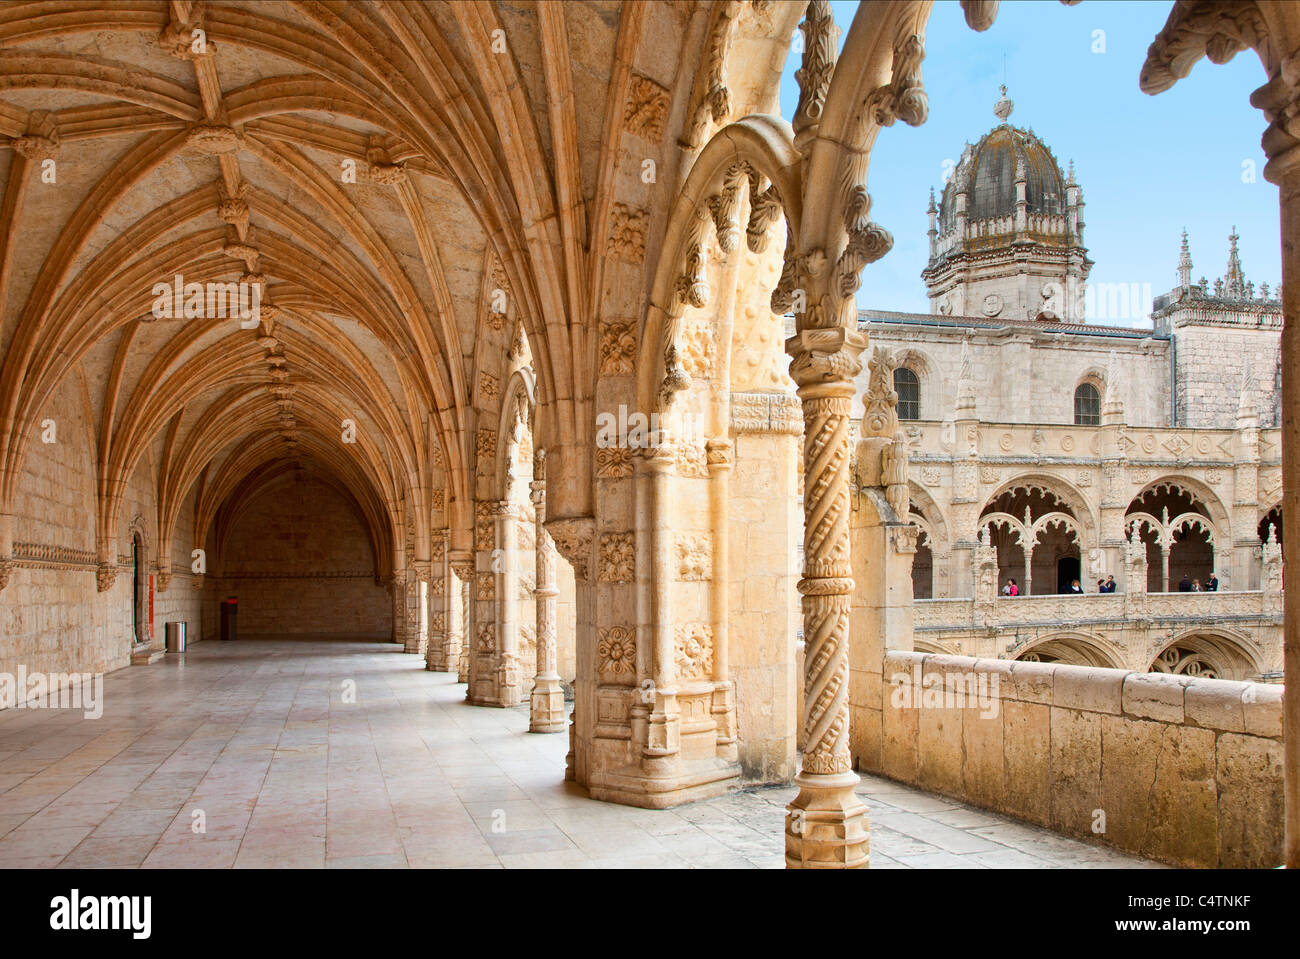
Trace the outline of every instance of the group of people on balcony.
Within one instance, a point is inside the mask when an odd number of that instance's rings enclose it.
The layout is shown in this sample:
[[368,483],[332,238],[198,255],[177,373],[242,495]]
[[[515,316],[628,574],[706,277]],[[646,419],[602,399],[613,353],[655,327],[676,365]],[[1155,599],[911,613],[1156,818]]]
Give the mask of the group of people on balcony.
[[1178,591],[1185,592],[1217,591],[1219,583],[1216,575],[1212,573],[1203,586],[1199,579],[1192,579],[1185,573],[1178,585]]
[[[1203,586],[1199,579],[1193,579],[1186,573],[1178,584],[1178,592],[1204,592],[1217,591],[1219,583],[1217,576],[1212,573]],[[1109,575],[1103,580],[1099,579],[1097,593],[1102,594],[1116,593],[1116,585],[1113,575]],[[1020,595],[1020,589],[1015,578],[1010,578],[1000,591],[1003,597],[1015,597]],[[1085,594],[1078,579],[1074,579],[1065,587],[1059,591],[1065,594]]]

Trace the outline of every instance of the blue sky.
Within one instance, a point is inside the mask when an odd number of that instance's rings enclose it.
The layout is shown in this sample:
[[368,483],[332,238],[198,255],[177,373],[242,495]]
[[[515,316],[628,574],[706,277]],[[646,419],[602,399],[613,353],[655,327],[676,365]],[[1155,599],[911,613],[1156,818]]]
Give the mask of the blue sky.
[[[923,73],[930,109],[928,121],[916,129],[899,122],[881,132],[873,151],[868,187],[873,199],[872,216],[896,238],[892,252],[865,270],[859,305],[881,309],[929,312],[920,273],[928,258],[926,206],[930,187],[941,190],[944,160],[957,161],[966,141],[975,142],[998,122],[991,111],[1004,76],[1015,108],[1009,122],[1032,130],[1051,148],[1064,170],[1072,157],[1085,202],[1085,244],[1094,263],[1091,283],[1149,284],[1155,296],[1174,287],[1181,229],[1189,231],[1194,281],[1205,275],[1212,284],[1226,269],[1229,231],[1236,225],[1246,279],[1274,287],[1281,278],[1277,188],[1262,178],[1264,159],[1259,143],[1267,122],[1247,98],[1266,78],[1256,55],[1247,49],[1223,67],[1202,60],[1172,88],[1152,98],[1138,90],[1138,76],[1147,48],[1168,17],[1170,2],[1090,2],[1067,8],[1055,0],[1004,0],[993,27],[981,34],[968,28],[956,0],[937,0],[928,22]],[[792,53],[782,79],[781,110],[787,119],[793,115],[799,92],[793,78],[801,58]],[[858,3],[832,2],[843,43]],[[1253,161],[1254,183],[1243,182],[1244,162]],[[1145,318],[1113,325],[1150,325]],[[1102,39],[1105,52],[1092,52]]]

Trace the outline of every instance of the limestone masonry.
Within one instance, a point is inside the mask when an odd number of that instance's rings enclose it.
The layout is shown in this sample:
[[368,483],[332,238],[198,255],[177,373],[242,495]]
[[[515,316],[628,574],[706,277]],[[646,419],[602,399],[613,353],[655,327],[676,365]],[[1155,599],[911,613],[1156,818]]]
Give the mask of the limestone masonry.
[[[1200,60],[1259,54],[1262,85],[1241,108],[1260,118],[1268,182],[1280,186],[1285,284],[1246,275],[1237,235],[1164,237],[1177,283],[1165,293],[1091,284],[1083,182],[1018,118],[1004,86],[991,125],[928,203],[927,313],[872,311],[872,268],[907,225],[875,222],[868,173],[873,145],[928,120],[926,23],[933,14],[989,29],[996,0],[864,2],[839,25],[827,0],[272,3],[249,0],[0,3],[0,675],[109,673],[107,716],[115,689],[157,693],[160,674],[217,699],[184,712],[209,735],[253,695],[213,679],[296,672],[254,708],[274,712],[287,689],[344,754],[354,727],[404,717],[381,736],[383,768],[344,761],[348,792],[410,796],[429,844],[442,838],[406,758],[454,723],[456,750],[482,757],[479,731],[522,736],[493,757],[547,769],[564,796],[664,811],[759,783],[791,786],[782,839],[789,868],[867,867],[872,834],[860,773],[875,773],[1153,861],[1199,866],[1300,867],[1300,709],[1282,693],[1300,669],[1300,593],[1283,593],[1283,554],[1300,542],[1300,439],[1294,436],[1300,356],[1282,318],[1296,313],[1300,214],[1300,6],[1266,1],[1178,0],[1143,62],[1119,63],[1145,93],[1163,92]],[[69,785],[41,759],[63,749],[16,709],[0,712],[0,849],[55,864],[37,817],[99,784]],[[139,724],[61,728],[82,756],[160,748],[156,709]],[[381,676],[353,720],[335,654]],[[163,646],[168,624],[187,625],[194,681]],[[230,740],[239,783],[274,744]],[[779,78],[793,57],[799,94],[793,117],[780,117]],[[1227,263],[1218,280],[1192,277],[1196,259]],[[367,648],[407,664],[378,670]]]

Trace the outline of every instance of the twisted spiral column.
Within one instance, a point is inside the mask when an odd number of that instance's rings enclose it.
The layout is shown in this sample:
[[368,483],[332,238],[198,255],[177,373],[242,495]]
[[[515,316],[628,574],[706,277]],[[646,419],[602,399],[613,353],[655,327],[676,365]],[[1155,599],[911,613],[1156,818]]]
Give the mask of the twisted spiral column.
[[786,861],[789,868],[840,868],[867,866],[869,842],[866,807],[853,791],[859,779],[852,771],[849,745],[848,640],[852,582],[850,556],[850,464],[849,423],[855,391],[853,379],[862,366],[857,358],[867,341],[855,331],[838,328],[803,330],[787,344],[805,418],[804,477],[805,537],[805,570],[797,587],[803,598],[805,653],[805,747],[800,775],[795,780],[801,791],[790,805],[786,823]]

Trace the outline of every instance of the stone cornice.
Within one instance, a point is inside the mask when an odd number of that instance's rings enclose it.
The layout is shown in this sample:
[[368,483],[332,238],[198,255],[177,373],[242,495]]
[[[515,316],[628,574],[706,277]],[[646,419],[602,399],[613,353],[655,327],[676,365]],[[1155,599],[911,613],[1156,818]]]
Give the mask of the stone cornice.
[[20,542],[14,542],[13,547],[13,558],[18,566],[25,568],[42,568],[46,569],[63,568],[85,570],[95,570],[98,564],[95,552],[91,550],[82,550],[57,545]]
[[371,570],[359,571],[312,571],[301,573],[261,572],[240,572],[226,573],[220,576],[210,576],[215,581],[244,580],[300,580],[341,579],[375,579],[375,573]]

